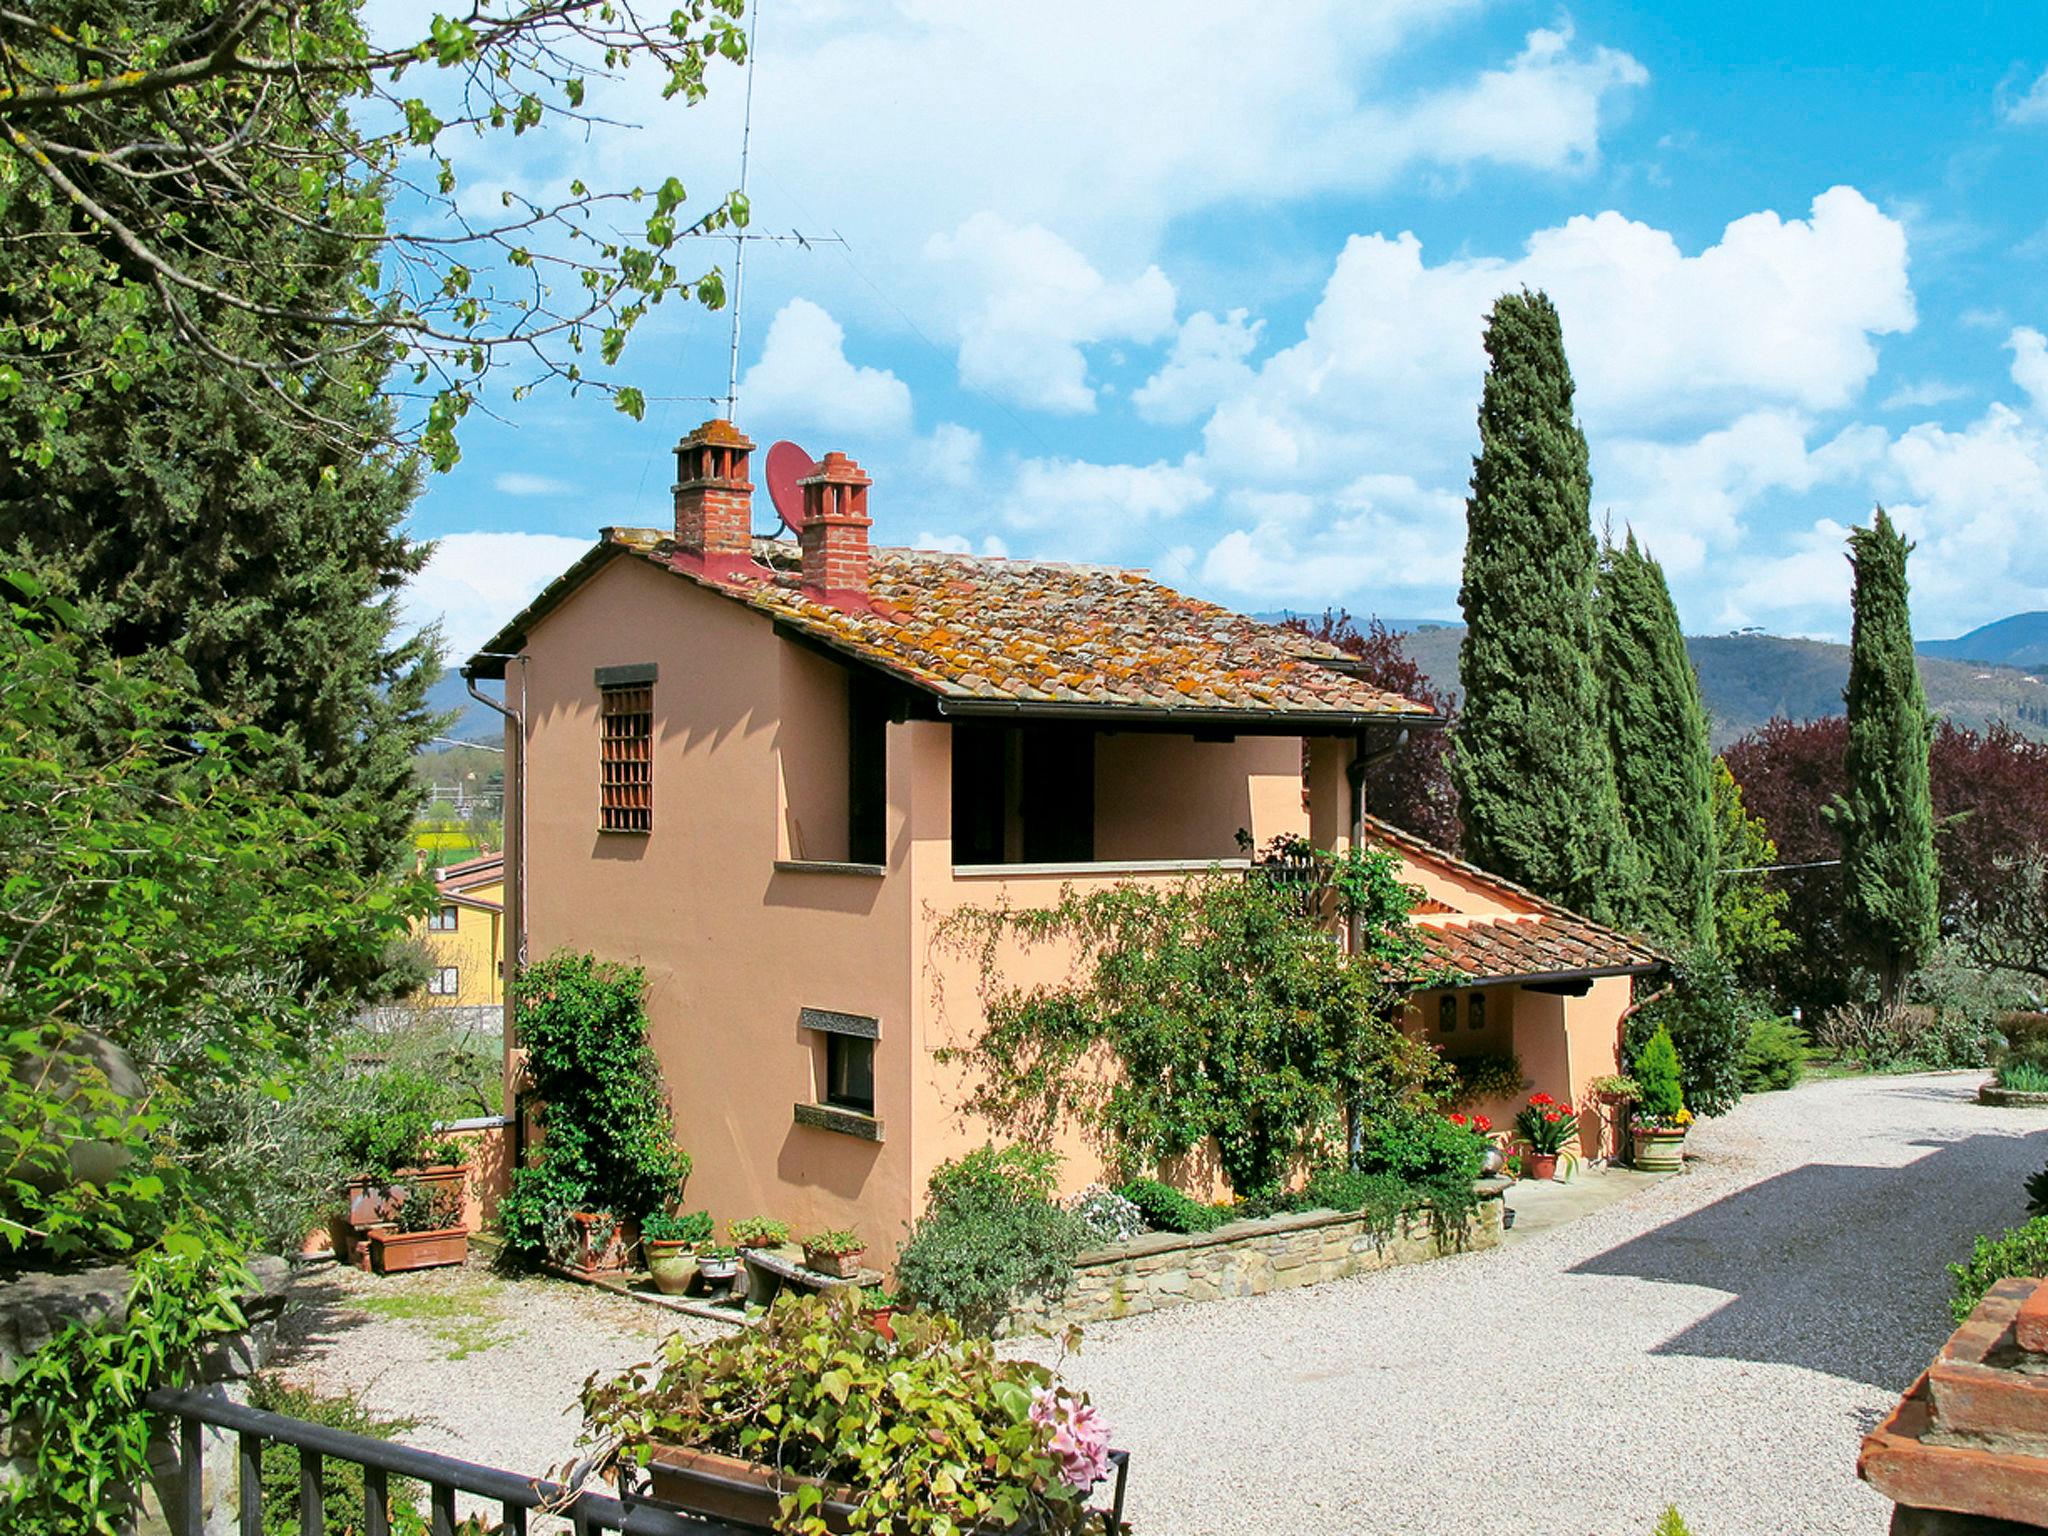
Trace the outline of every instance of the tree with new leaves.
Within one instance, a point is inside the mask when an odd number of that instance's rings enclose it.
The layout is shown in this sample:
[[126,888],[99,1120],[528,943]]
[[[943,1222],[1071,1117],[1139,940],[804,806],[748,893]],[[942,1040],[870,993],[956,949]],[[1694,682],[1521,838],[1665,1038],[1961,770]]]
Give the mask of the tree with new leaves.
[[1595,611],[1608,738],[1623,819],[1641,865],[1640,903],[1635,914],[1647,929],[1668,942],[1698,945],[1712,942],[1714,913],[1709,726],[1697,679],[1661,567],[1637,542],[1632,529],[1619,547],[1607,541],[1601,553]]
[[1854,577],[1850,674],[1845,696],[1847,722],[1846,791],[1829,810],[1841,835],[1845,894],[1844,925],[1850,947],[1876,975],[1881,1002],[1889,1009],[1900,1001],[1908,977],[1933,949],[1938,937],[1938,875],[1929,761],[1933,732],[1913,649],[1908,601],[1907,561],[1912,547],[1879,507],[1870,526],[1852,529],[1849,548]]
[[1467,625],[1459,659],[1465,702],[1452,756],[1467,858],[1555,900],[1600,918],[1627,921],[1638,909],[1638,871],[1624,825],[1602,715],[1592,608],[1597,553],[1590,523],[1590,477],[1585,437],[1573,415],[1573,388],[1558,313],[1546,295],[1525,291],[1503,295],[1490,314],[1484,341],[1491,362],[1479,411],[1480,451],[1474,462],[1460,603]]
[[[515,394],[547,379],[604,390],[637,418],[643,395],[608,375],[637,322],[667,297],[723,303],[722,275],[678,267],[679,246],[691,236],[746,224],[747,204],[734,194],[685,219],[685,189],[673,177],[654,190],[593,188],[577,178],[535,196],[507,189],[488,204],[463,191],[456,164],[471,157],[514,185],[503,148],[476,142],[598,122],[596,94],[636,63],[657,73],[663,99],[700,100],[711,61],[743,59],[742,0],[682,0],[645,14],[635,0],[472,0],[449,13],[412,12],[398,37],[372,38],[355,0],[143,0],[115,10],[102,0],[42,0],[0,15],[0,240],[26,255],[0,294],[0,401],[22,394],[50,435],[99,392],[123,393],[152,372],[206,368],[245,392],[253,406],[356,450],[382,441],[418,446],[441,468],[455,461],[455,427],[495,367],[516,368]],[[408,410],[375,427],[322,402],[365,353],[404,364]],[[336,288],[273,238],[282,229],[322,239],[355,282]],[[47,437],[29,443],[38,463],[58,450]],[[403,198],[407,217],[387,219],[388,203]]]
[[1712,849],[1715,945],[1745,985],[1754,985],[1763,977],[1765,964],[1791,947],[1794,937],[1781,920],[1791,898],[1767,873],[1778,861],[1777,849],[1763,821],[1747,812],[1742,789],[1724,759],[1716,756],[1712,764]]

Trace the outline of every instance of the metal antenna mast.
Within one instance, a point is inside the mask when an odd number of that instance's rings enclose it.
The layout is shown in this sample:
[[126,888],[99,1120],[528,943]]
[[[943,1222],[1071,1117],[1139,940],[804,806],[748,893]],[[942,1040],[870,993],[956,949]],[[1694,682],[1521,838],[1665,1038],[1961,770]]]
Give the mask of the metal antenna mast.
[[[734,252],[733,312],[730,330],[728,388],[725,404],[725,418],[730,421],[736,419],[736,411],[741,338],[745,242],[744,231],[736,230],[733,238]],[[749,9],[747,77],[743,115],[743,128],[738,192],[745,200],[748,184],[748,166],[751,130],[751,110],[757,53],[759,0],[754,0]]]

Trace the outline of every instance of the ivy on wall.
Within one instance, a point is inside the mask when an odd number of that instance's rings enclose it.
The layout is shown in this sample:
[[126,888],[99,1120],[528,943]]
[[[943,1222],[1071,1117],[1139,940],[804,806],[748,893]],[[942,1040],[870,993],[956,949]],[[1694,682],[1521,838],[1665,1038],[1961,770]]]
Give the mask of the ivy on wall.
[[[1397,858],[1382,849],[1332,855],[1296,842],[1283,850],[1284,879],[1257,868],[1249,875],[1218,869],[1167,888],[1126,883],[1087,893],[1068,891],[1050,908],[962,909],[941,926],[938,944],[975,962],[984,1022],[973,1040],[938,1053],[972,1068],[969,1108],[1020,1138],[1042,1140],[1063,1123],[1077,1123],[1095,1137],[1109,1161],[1128,1174],[1192,1152],[1214,1137],[1225,1176],[1241,1196],[1277,1191],[1294,1162],[1336,1142],[1347,1112],[1382,1113],[1443,1073],[1433,1050],[1408,1038],[1400,1024],[1401,1003],[1426,972],[1420,941],[1408,918],[1419,893],[1399,879]],[[1029,949],[1071,944],[1070,974],[1058,984],[1023,986],[1006,979],[1000,958],[1009,942]],[[1358,944],[1350,955],[1337,942],[1333,917],[1352,923]]]

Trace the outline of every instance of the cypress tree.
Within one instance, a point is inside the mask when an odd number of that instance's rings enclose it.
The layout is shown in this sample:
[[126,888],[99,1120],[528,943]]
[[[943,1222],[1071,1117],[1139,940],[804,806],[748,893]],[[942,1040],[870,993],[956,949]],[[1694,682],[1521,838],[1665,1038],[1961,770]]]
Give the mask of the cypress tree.
[[1663,571],[1629,532],[1620,548],[1608,542],[1602,551],[1595,612],[1605,696],[1607,732],[1623,819],[1641,865],[1642,883],[1635,916],[1645,929],[1672,943],[1705,945],[1713,939],[1713,822],[1708,718]]
[[1829,810],[1843,843],[1844,927],[1851,951],[1877,975],[1882,1005],[1896,1007],[1909,976],[1933,949],[1938,937],[1938,879],[1929,765],[1933,731],[1911,637],[1906,566],[1912,548],[1879,506],[1871,526],[1853,529],[1849,538],[1854,580],[1850,671],[1845,696],[1847,722],[1846,791]]
[[1502,296],[1490,314],[1484,342],[1491,361],[1479,413],[1481,449],[1474,461],[1460,602],[1467,624],[1459,658],[1465,697],[1452,763],[1464,824],[1464,853],[1477,863],[1595,917],[1626,922],[1636,906],[1634,870],[1603,725],[1592,610],[1597,551],[1590,524],[1590,478],[1586,441],[1572,413],[1573,387],[1556,309],[1546,295],[1526,291]]
[[[409,853],[412,754],[437,725],[424,700],[436,666],[434,637],[398,633],[396,596],[430,551],[407,540],[402,523],[418,487],[415,466],[404,456],[363,447],[391,436],[392,404],[380,391],[396,345],[376,338],[274,382],[270,398],[258,399],[245,372],[209,362],[172,320],[135,298],[153,274],[66,206],[0,198],[0,334],[35,323],[49,248],[90,242],[122,280],[71,295],[69,312],[92,345],[135,360],[120,382],[79,391],[64,354],[20,367],[0,429],[0,558],[38,568],[81,606],[112,656],[177,651],[208,701],[280,738],[281,751],[264,759],[277,788],[312,795],[376,818],[351,853],[361,873],[396,868]],[[195,246],[259,251],[293,280],[269,299],[312,316],[359,309],[375,286],[346,237],[286,220],[256,196],[237,202],[196,201],[180,211]],[[207,336],[229,351],[254,356],[267,341],[311,358],[334,343],[314,322],[261,322],[225,309],[202,316]],[[334,82],[300,82],[302,139],[353,132]],[[167,25],[209,14],[199,0],[172,0],[129,19]],[[233,134],[232,100],[220,116],[183,125],[192,142],[209,142]],[[148,133],[148,107],[102,120],[111,140]],[[80,163],[72,172],[88,191],[119,171]],[[368,188],[348,217],[373,218]]]

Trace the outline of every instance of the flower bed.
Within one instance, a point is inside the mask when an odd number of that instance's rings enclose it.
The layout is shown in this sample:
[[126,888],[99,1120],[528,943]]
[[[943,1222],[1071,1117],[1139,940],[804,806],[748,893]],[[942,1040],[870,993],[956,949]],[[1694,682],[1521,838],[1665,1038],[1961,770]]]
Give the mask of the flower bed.
[[1388,1224],[1361,1212],[1314,1211],[1232,1221],[1200,1234],[1154,1232],[1083,1253],[1076,1262],[1072,1283],[1064,1297],[1048,1307],[1041,1300],[1019,1307],[1015,1320],[1031,1325],[1061,1327],[1123,1317],[1183,1304],[1266,1293],[1433,1259],[1449,1253],[1495,1247],[1502,1240],[1504,1180],[1483,1180],[1478,1186],[1479,1208],[1462,1232],[1437,1233],[1431,1211],[1417,1207]]

